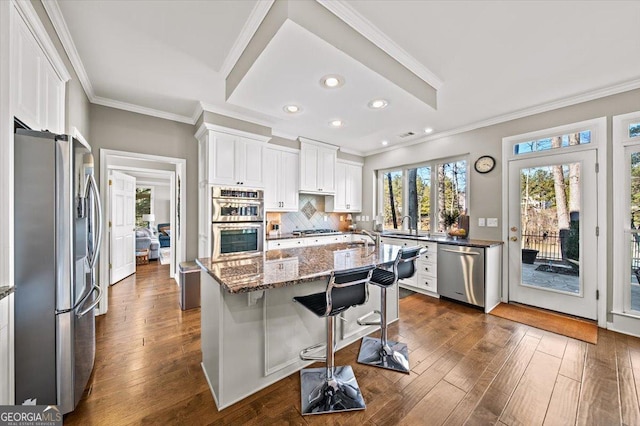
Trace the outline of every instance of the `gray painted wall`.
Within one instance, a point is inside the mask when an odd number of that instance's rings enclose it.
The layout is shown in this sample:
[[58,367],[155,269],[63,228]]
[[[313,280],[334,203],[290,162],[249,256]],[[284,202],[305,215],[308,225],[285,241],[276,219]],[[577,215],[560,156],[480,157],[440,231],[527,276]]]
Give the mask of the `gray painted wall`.
[[[98,153],[100,149],[106,149],[186,159],[186,181],[182,184],[186,191],[186,259],[193,259],[197,257],[197,220],[198,194],[197,190],[198,158],[197,141],[194,136],[195,132],[195,126],[97,105],[91,105],[90,111],[91,129],[91,142],[94,152]],[[99,180],[99,169],[97,172]]]

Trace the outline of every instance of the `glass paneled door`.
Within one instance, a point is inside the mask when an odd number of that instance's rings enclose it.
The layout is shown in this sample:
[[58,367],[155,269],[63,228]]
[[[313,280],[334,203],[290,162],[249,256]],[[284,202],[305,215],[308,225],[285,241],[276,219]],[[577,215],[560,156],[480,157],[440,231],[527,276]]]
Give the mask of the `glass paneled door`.
[[509,227],[507,247],[509,255],[509,300],[581,317],[597,319],[597,244],[596,227],[597,221],[596,150],[583,151],[513,160],[509,162]]
[[[627,235],[628,246],[627,257],[624,262],[629,266],[623,269],[626,271],[626,282],[629,285],[624,285],[623,306],[624,311],[633,315],[640,315],[640,146],[634,145],[625,148],[625,159],[626,161],[625,172],[628,184],[626,189],[625,204],[626,215],[628,215],[630,227]],[[640,134],[640,123],[635,125]]]

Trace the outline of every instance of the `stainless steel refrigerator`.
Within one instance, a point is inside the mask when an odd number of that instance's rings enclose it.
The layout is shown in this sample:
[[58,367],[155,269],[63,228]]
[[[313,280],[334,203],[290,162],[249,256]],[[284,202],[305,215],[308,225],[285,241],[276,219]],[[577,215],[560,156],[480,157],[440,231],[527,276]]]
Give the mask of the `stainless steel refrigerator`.
[[69,136],[21,129],[16,129],[14,139],[15,207],[14,211],[15,305],[15,404],[57,405],[62,414],[73,411],[80,399],[91,374],[95,357],[95,309],[101,298],[101,289],[95,283],[94,273],[102,234],[102,216],[99,196],[93,173],[93,159],[90,147]]

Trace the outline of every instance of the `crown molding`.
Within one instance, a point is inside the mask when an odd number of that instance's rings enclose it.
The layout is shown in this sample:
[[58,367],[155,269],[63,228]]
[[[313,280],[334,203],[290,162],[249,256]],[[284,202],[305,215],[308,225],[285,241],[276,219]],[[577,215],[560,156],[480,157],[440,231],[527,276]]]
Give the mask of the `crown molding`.
[[280,131],[280,130],[273,128],[272,129],[272,136],[273,136],[289,140],[296,141],[300,135],[296,135]]
[[30,1],[18,1],[14,0],[12,2],[18,12],[25,22],[44,52],[47,58],[60,78],[65,82],[69,81],[71,77],[65,65],[63,60],[52,41]]
[[373,24],[361,15],[351,6],[344,0],[315,0],[321,5],[327,9],[398,62],[417,76],[437,90],[440,90],[444,83],[438,76],[418,61]]
[[421,143],[443,138],[489,126],[498,124],[562,108],[622,93],[640,88],[640,79],[636,79],[630,81],[565,98],[528,108],[516,111],[473,123],[450,130],[434,134],[428,137],[405,142],[381,149],[366,152],[364,155],[368,156],[386,152],[402,147],[407,147]]
[[365,164],[362,162],[337,158],[336,161],[338,163],[353,165],[358,166],[362,166]]
[[366,154],[362,151],[348,148],[340,147],[339,150],[344,153],[349,154],[360,156],[364,156]]
[[337,151],[340,147],[338,146],[319,141],[302,137],[298,138],[301,143],[304,143],[313,145],[324,148],[335,150]]
[[261,1],[257,1],[239,35],[236,39],[231,49],[227,55],[219,71],[219,73],[223,79],[226,79],[245,49],[262,22],[275,0],[263,0]]
[[274,122],[261,119],[236,111],[223,107],[205,103],[200,101],[200,105],[196,109],[196,113],[200,107],[204,111],[222,115],[240,120],[249,122],[255,124],[261,125],[267,127],[273,128]]
[[44,8],[56,32],[78,78],[89,100],[93,103],[94,93],[93,88],[76,48],[59,6],[57,0],[47,0],[42,2]]
[[178,122],[194,125],[192,117],[184,116],[177,114],[140,106],[138,105],[101,97],[95,96],[92,103],[113,108],[137,113]]
[[246,138],[266,144],[273,137],[260,135],[236,129],[205,122],[203,122],[194,135],[196,139],[201,139],[204,134],[208,131],[212,131]]

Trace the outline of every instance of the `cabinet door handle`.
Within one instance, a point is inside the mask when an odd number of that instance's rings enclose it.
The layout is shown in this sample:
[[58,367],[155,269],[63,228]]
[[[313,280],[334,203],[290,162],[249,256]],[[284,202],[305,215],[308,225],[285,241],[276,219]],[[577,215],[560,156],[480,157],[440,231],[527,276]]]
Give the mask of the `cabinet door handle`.
[[424,271],[429,271],[429,268],[427,267],[423,268],[426,270]]

